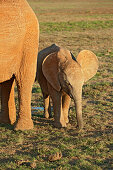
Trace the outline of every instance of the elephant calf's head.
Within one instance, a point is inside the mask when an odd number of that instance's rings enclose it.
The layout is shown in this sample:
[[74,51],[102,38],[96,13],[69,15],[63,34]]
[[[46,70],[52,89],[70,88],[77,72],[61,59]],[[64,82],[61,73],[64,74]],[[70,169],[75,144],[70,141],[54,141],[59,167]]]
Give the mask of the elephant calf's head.
[[82,87],[83,83],[85,82],[95,75],[98,68],[98,60],[95,54],[92,52],[88,50],[84,50],[79,53],[77,57],[77,60],[73,60],[72,55],[68,50],[60,48],[59,51],[49,54],[44,60],[42,64],[42,70],[44,75],[48,81],[52,86],[52,87],[58,91],[59,91],[62,89],[71,96],[75,88],[78,89],[81,87]]

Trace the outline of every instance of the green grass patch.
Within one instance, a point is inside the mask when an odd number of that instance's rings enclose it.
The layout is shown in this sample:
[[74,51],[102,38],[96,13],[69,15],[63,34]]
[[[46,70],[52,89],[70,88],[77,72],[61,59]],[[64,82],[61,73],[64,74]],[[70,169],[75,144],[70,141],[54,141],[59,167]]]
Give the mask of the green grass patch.
[[104,29],[113,28],[113,20],[109,20],[105,21],[84,21],[68,22],[45,22],[47,23],[40,22],[40,31],[43,32],[48,32],[48,33],[52,32],[71,31],[76,30],[78,31],[99,29]]
[[41,93],[41,88],[39,87],[33,87],[32,89],[32,93]]

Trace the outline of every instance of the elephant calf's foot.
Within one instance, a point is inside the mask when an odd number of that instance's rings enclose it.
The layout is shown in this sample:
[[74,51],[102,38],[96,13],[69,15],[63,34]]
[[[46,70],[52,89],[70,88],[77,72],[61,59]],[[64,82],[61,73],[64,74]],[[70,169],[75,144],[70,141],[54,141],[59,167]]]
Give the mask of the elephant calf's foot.
[[67,117],[65,120],[66,124],[70,123],[69,122],[69,119]]
[[44,117],[48,119],[49,117],[49,113],[45,113],[44,116]]
[[34,126],[33,123],[32,119],[24,119],[26,118],[22,119],[23,118],[19,119],[18,120],[16,124],[14,129],[17,130],[23,130],[21,131],[25,130],[28,130],[33,129]]
[[83,124],[79,125],[77,125],[76,128],[76,130],[80,132],[83,128]]
[[46,113],[45,112],[44,117],[48,119],[48,118],[52,118],[52,114],[50,113]]
[[60,128],[67,127],[66,123],[56,122],[54,122],[54,126],[58,128]]

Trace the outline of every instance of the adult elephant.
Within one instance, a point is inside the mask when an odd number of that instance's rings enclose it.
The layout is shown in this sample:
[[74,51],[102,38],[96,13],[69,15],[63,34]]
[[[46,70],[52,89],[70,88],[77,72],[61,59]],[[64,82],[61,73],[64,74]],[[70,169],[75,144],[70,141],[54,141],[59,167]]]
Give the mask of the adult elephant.
[[32,85],[34,81],[35,77],[36,69],[37,54],[38,50],[39,28],[37,19],[31,8],[28,4],[26,0],[0,0],[0,75],[1,97],[1,104],[2,102],[1,108],[0,123],[9,123],[13,124],[16,120],[16,112],[14,98],[14,80],[16,80],[17,85],[18,89],[19,103],[19,117],[15,126],[15,130],[25,130],[33,128],[33,123],[31,117],[31,95]]
[[38,55],[37,72],[36,78],[38,81],[41,87],[44,99],[44,107],[45,117],[48,118],[50,113],[50,96],[52,99],[53,103],[54,115],[54,119],[55,119],[54,123],[56,127],[65,127],[68,122],[68,112],[71,98],[73,98],[75,103],[77,121],[77,125],[79,129],[83,128],[82,111],[82,87],[84,83],[85,82],[95,75],[98,68],[98,60],[95,54],[92,52],[88,50],[84,50],[79,53],[76,60],[72,53],[69,51],[58,46],[54,44],[47,48],[40,51]]

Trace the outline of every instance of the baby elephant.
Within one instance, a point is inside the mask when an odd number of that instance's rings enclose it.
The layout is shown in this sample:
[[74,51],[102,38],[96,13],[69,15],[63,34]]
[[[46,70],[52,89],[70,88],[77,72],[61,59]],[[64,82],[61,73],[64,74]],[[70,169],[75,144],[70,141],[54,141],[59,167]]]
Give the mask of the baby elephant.
[[95,54],[92,52],[88,50],[84,50],[79,53],[76,60],[75,58],[71,52],[66,49],[64,49],[54,44],[39,52],[38,56],[37,67],[37,71],[36,78],[38,81],[40,85],[43,94],[44,102],[44,109],[45,117],[48,118],[51,113],[50,102],[50,96],[51,98],[53,103],[54,117],[54,125],[57,127],[65,127],[69,120],[68,119],[68,112],[70,104],[71,98],[74,100],[76,110],[77,126],[80,129],[84,128],[83,127],[82,110],[82,87],[84,83],[85,82],[91,78],[96,74],[98,67],[98,60]]

